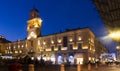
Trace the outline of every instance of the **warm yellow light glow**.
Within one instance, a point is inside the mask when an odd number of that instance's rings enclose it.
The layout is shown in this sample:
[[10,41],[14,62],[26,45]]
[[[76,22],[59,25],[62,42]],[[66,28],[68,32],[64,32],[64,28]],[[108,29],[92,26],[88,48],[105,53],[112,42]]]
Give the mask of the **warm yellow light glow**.
[[46,48],[46,51],[51,51],[51,48]]
[[120,31],[118,30],[116,31],[110,31],[110,32],[109,36],[113,39],[118,41],[119,39],[120,41]]
[[22,53],[21,49],[19,52],[20,53]]
[[38,40],[38,44],[40,47],[40,40]]
[[15,53],[18,53],[18,51],[15,51]]
[[89,57],[89,62],[91,59],[91,57]]
[[77,50],[78,48],[79,47],[75,46],[74,45],[73,50]]
[[83,64],[83,58],[77,58],[77,64]]
[[88,46],[83,46],[83,49],[88,49]]
[[54,41],[52,39],[51,43],[54,44]]
[[40,62],[40,57],[38,57],[37,58]]
[[27,48],[27,44],[26,42],[26,46]]
[[35,24],[35,27],[39,27],[40,26],[36,23],[38,22],[33,23]]
[[90,49],[91,50],[92,50],[91,46]]
[[67,47],[62,47],[61,50],[67,50]]
[[21,46],[24,47],[24,45]]
[[45,45],[46,43],[44,40],[43,44]]
[[31,60],[34,60],[34,57],[31,57]]
[[80,37],[78,37],[79,42],[82,38]]
[[58,48],[54,48],[54,51],[58,51]]
[[43,21],[39,18],[35,18],[33,19],[28,21],[28,25],[27,29],[29,30],[30,27],[40,27],[42,22]]
[[68,40],[71,42],[74,40],[71,38]]
[[120,46],[117,46],[116,49],[120,49]]
[[60,39],[58,39],[58,43],[61,43],[63,41]]

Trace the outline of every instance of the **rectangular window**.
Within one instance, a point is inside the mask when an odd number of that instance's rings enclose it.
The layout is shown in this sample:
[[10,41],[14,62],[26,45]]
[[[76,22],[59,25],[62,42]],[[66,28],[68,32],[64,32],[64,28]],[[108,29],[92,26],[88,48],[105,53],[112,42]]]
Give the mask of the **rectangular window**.
[[78,43],[78,49],[82,49],[82,43]]
[[52,51],[54,51],[54,46],[51,46]]
[[15,51],[16,55],[18,52],[19,51]]
[[66,35],[64,38],[63,36],[63,47],[67,47],[68,43],[67,39],[68,40],[67,36]]
[[60,52],[61,48],[61,45],[58,45],[58,49]]
[[73,44],[70,44],[69,47],[70,50],[73,50]]

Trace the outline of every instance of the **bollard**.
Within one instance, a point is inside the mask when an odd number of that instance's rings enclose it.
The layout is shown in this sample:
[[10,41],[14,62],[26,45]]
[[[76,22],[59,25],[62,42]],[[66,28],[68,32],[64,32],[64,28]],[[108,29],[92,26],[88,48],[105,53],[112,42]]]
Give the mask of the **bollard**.
[[81,65],[79,63],[77,66],[77,71],[81,71]]
[[33,64],[29,64],[29,71],[34,71],[34,65]]
[[64,64],[61,64],[61,71],[65,71]]
[[88,67],[88,71],[91,71],[91,64],[89,62]]

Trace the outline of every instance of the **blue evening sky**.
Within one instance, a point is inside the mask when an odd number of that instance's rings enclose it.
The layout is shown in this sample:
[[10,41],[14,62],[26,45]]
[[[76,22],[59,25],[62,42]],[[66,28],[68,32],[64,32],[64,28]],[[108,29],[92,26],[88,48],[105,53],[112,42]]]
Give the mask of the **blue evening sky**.
[[[61,30],[63,31],[67,28],[71,29],[81,27],[81,28],[85,27],[89,27],[95,34],[98,38],[102,40],[103,44],[105,44],[109,48],[113,51],[115,51],[111,49],[114,49],[115,47],[115,43],[111,43],[110,41],[112,40],[104,38],[106,35],[106,28],[105,28],[101,19],[97,11],[96,10],[95,6],[93,5],[92,0],[0,0],[0,35],[2,35],[7,39],[11,41],[15,41],[19,39],[23,39],[27,37],[27,29],[26,31],[27,25],[27,21],[29,18],[29,13],[32,8],[33,8],[34,4],[35,6],[39,11],[40,16],[43,21],[42,30],[42,35],[46,35],[58,32]],[[114,45],[109,45],[112,44]]]

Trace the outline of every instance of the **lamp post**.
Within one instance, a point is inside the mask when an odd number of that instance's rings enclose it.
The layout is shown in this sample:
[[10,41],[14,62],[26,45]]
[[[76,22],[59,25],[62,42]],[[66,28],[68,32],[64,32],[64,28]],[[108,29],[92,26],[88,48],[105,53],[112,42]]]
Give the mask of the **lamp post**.
[[120,46],[118,46],[116,47],[117,53],[117,61],[120,61]]
[[120,42],[120,30],[116,30],[114,31],[110,31],[109,35],[114,41],[119,42]]

